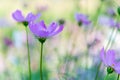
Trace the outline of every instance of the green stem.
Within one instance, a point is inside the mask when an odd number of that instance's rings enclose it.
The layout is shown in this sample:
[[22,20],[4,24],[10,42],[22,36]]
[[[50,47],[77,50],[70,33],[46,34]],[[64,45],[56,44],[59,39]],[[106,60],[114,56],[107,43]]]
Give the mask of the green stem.
[[[108,47],[108,46],[110,43],[112,39],[113,34],[115,31],[115,27],[112,31],[110,36],[106,47],[105,46],[105,51]],[[97,71],[95,77],[95,79],[93,80],[97,80],[97,79],[101,65],[102,62],[100,62],[100,64],[98,66]]]
[[110,74],[107,74],[104,79],[105,80],[106,80],[109,75]]
[[42,71],[42,60],[43,48],[43,43],[41,43],[41,49],[40,62],[40,80],[43,80]]
[[31,80],[31,66],[30,57],[29,46],[28,39],[28,35],[27,26],[26,29],[26,33],[27,41],[27,45],[25,46],[27,46],[28,58],[28,63],[29,75],[29,80]]
[[117,80],[119,80],[119,75],[118,73]]

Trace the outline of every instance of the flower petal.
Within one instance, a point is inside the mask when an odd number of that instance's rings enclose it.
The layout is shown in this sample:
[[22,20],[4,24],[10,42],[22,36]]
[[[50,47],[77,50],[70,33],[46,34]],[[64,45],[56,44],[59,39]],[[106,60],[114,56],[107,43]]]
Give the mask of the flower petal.
[[107,65],[112,66],[114,65],[115,61],[115,51],[113,50],[108,50],[106,54]]
[[115,71],[119,74],[120,74],[120,62],[119,62],[115,64],[114,67]]
[[51,33],[55,30],[56,30],[57,26],[58,25],[54,22],[52,22],[49,26],[47,30]]
[[61,26],[57,27],[55,31],[49,34],[49,38],[51,36],[53,36],[61,32],[63,29],[64,28],[63,25],[59,25]]
[[100,52],[100,57],[103,62],[106,66],[108,66],[107,63],[107,61],[105,55],[105,51],[103,47]]
[[16,21],[20,22],[23,22],[24,21],[24,17],[21,12],[20,10],[16,10],[13,14],[12,12],[12,16]]
[[33,23],[35,19],[36,21],[40,16],[40,14],[35,15],[31,13],[29,13],[26,18],[26,21],[30,22],[33,21]]
[[42,38],[42,37],[46,38],[48,36],[49,32],[44,28],[43,27],[42,25],[38,25],[41,23],[35,23],[31,22],[29,25],[29,27],[32,33],[36,36]]

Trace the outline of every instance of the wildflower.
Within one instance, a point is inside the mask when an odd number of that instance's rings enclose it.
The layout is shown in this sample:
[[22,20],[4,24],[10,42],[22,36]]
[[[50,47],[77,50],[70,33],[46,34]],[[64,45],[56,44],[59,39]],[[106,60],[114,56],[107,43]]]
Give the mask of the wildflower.
[[120,62],[117,62],[115,59],[115,52],[116,51],[112,50],[105,51],[103,47],[100,53],[100,57],[102,61],[105,65],[107,68],[107,70],[108,74],[113,72],[114,71],[119,74],[120,74]]
[[23,15],[21,11],[20,10],[16,10],[13,14],[12,12],[12,17],[18,22],[23,23],[24,26],[27,26],[30,22],[35,20],[39,18],[40,16],[40,14],[35,15],[31,13],[27,13],[29,14],[25,17]]
[[89,25],[91,23],[89,19],[88,21],[88,16],[87,16],[83,14],[77,14],[79,13],[75,14],[75,18],[78,22],[79,26],[83,25],[81,24],[85,25]]
[[39,40],[39,41],[43,43],[46,39],[47,38],[48,38],[55,35],[59,33],[63,30],[63,25],[61,25],[58,27],[57,28],[58,25],[54,22],[52,22],[47,28],[46,26],[43,20],[38,23],[31,22],[29,25],[29,27],[31,31]]
[[111,16],[115,16],[116,14],[113,8],[108,8],[107,10],[107,14],[109,14]]
[[114,19],[103,15],[104,16],[100,16],[98,20],[99,24],[103,26],[107,26],[114,27],[115,25],[116,24]]

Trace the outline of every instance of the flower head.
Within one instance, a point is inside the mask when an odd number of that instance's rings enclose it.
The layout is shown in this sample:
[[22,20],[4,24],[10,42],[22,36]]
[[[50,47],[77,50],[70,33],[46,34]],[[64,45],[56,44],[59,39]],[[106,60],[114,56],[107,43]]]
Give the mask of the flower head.
[[81,24],[85,25],[89,25],[91,23],[89,19],[88,20],[88,16],[83,14],[77,14],[79,13],[75,14],[75,19],[78,21],[79,25],[83,25]]
[[107,71],[108,73],[112,73],[114,71],[118,73],[119,75],[120,73],[120,62],[117,62],[115,59],[115,51],[113,50],[109,50],[105,52],[104,48],[103,47],[100,53],[100,57],[102,61],[105,65],[107,67]]
[[35,15],[31,13],[27,13],[29,14],[25,17],[23,15],[21,11],[20,10],[16,10],[16,11],[12,13],[12,17],[18,22],[20,22],[24,24],[26,26],[32,21],[33,21],[40,17],[40,14]]
[[63,25],[60,25],[58,28],[58,25],[54,22],[52,22],[47,28],[43,20],[38,23],[31,22],[29,25],[30,30],[34,35],[40,39],[45,39],[55,35],[59,33],[63,30]]

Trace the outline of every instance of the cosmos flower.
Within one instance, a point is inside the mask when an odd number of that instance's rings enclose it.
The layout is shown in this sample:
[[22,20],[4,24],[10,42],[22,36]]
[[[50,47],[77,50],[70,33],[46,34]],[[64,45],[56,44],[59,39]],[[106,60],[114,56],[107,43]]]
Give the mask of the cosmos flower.
[[85,25],[89,25],[91,23],[90,20],[89,20],[87,15],[76,13],[75,15],[75,19],[78,21],[79,25],[83,25],[81,24]]
[[12,13],[12,17],[18,22],[20,22],[24,24],[26,26],[32,21],[33,21],[39,18],[40,16],[40,14],[35,15],[31,13],[27,13],[29,14],[25,17],[23,15],[21,11],[20,10],[16,10],[16,11]]
[[41,21],[37,23],[35,23],[33,22],[29,24],[29,28],[32,33],[37,37],[41,39],[45,39],[55,35],[59,33],[63,30],[63,25],[60,25],[58,28],[58,24],[57,24],[54,22],[53,22],[47,27],[45,24],[43,20]]
[[117,62],[115,59],[115,52],[116,51],[112,50],[105,51],[103,47],[100,53],[100,57],[102,61],[105,65],[107,67],[107,71],[108,73],[112,73],[114,71],[119,74],[120,74],[120,62]]

